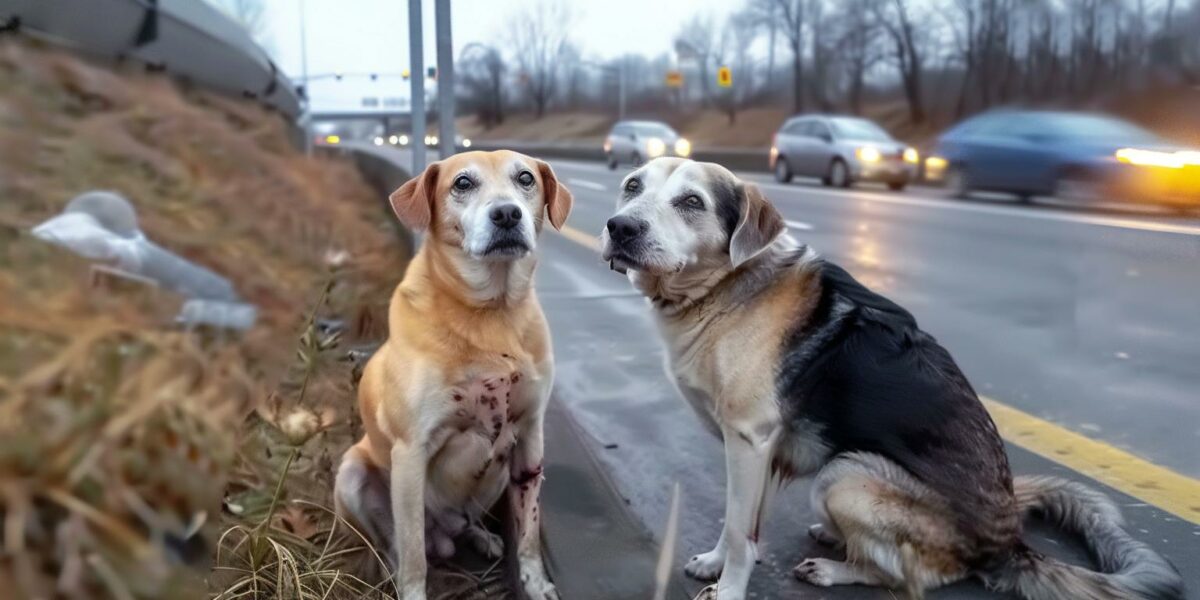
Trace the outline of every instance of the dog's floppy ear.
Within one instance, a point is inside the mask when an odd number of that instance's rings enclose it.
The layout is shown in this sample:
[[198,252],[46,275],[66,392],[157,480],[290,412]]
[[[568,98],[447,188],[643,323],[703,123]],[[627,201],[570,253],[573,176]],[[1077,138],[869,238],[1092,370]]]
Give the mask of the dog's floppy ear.
[[402,223],[414,231],[423,231],[429,228],[431,221],[439,169],[439,163],[435,163],[429,165],[422,174],[409,180],[389,196],[389,200],[395,214]]
[[732,263],[735,268],[749,260],[762,251],[784,232],[785,226],[784,220],[776,208],[768,202],[756,185],[748,183],[740,184],[741,190],[740,215],[736,226],[731,236],[729,250]]
[[573,197],[570,191],[560,183],[549,164],[540,160],[535,160],[542,179],[544,190],[546,210],[550,221],[554,228],[561,230],[569,215],[573,204]]

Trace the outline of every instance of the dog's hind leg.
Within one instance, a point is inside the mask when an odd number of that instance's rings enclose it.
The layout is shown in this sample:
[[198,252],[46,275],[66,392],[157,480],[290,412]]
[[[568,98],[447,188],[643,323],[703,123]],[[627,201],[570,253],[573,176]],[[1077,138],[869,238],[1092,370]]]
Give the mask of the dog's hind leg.
[[814,509],[823,525],[823,532],[838,535],[844,540],[847,556],[846,563],[817,559],[803,560],[793,572],[801,580],[817,585],[863,584],[906,588],[910,597],[919,598],[924,590],[963,579],[968,574],[956,551],[963,543],[952,519],[934,493],[900,467],[878,454],[854,453],[836,457],[817,475],[813,488]]
[[392,511],[389,496],[389,479],[387,473],[372,463],[363,447],[365,440],[348,449],[343,456],[335,481],[334,497],[337,514],[347,521],[362,534],[381,556],[386,559],[390,568],[395,566],[394,536],[392,524]]

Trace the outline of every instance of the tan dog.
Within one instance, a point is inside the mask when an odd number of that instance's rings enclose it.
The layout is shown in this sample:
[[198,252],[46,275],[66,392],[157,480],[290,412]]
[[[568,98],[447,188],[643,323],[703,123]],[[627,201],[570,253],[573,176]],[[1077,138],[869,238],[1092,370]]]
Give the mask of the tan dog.
[[450,557],[458,540],[467,542],[492,559],[501,556],[502,540],[479,525],[482,517],[508,489],[509,512],[515,519],[520,582],[531,600],[558,598],[543,564],[539,539],[538,499],[542,477],[543,418],[553,379],[553,363],[547,324],[532,288],[536,241],[546,214],[554,227],[561,228],[571,209],[572,195],[556,178],[548,164],[510,151],[462,153],[433,164],[390,196],[393,209],[404,225],[429,234],[394,294],[389,309],[389,339],[366,365],[359,389],[359,406],[367,434],[343,456],[334,490],[338,511],[396,560],[395,582],[403,600],[425,599],[426,556]]

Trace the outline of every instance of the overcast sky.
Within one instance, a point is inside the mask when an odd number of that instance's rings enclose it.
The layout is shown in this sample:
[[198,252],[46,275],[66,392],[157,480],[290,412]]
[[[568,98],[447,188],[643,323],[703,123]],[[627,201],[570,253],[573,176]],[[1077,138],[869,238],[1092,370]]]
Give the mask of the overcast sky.
[[[290,75],[301,74],[300,7],[303,2],[307,34],[308,73],[335,73],[397,72],[408,66],[408,0],[265,0],[264,27],[261,36],[281,68]],[[571,38],[582,47],[585,57],[608,58],[627,53],[654,55],[670,51],[681,22],[697,13],[709,14],[720,21],[743,3],[729,0],[568,0],[576,16]],[[540,0],[452,0],[453,40],[456,52],[471,42],[485,42],[505,49],[509,38],[506,29],[512,18]],[[358,108],[363,96],[407,96],[407,84],[397,79],[372,83],[367,79],[350,80],[314,82],[309,88],[317,109]],[[436,64],[433,0],[424,0],[423,10],[427,66]]]

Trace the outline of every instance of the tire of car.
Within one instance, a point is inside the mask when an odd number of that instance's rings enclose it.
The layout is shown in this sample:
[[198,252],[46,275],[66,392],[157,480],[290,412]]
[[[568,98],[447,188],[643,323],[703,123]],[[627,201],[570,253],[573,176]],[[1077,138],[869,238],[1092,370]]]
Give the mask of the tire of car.
[[887,183],[887,187],[892,191],[899,192],[904,190],[907,185],[907,181],[900,180],[902,181],[891,181]]
[[615,156],[609,152],[606,157],[607,167],[608,165],[609,170],[616,170],[618,166],[618,163]]
[[840,188],[849,188],[852,184],[849,176],[849,172],[845,162],[840,158],[835,158],[830,164],[826,175],[823,179],[824,185]]
[[1094,176],[1081,169],[1068,169],[1059,175],[1055,182],[1054,194],[1058,199],[1073,202],[1087,203],[1096,201],[1103,196],[1100,184]]
[[790,166],[785,157],[779,156],[776,160],[774,171],[774,176],[776,181],[782,183],[788,183],[792,180],[793,176]]
[[951,165],[946,171],[944,178],[944,188],[947,195],[952,198],[961,199],[965,199],[970,196],[971,190],[965,169],[960,165]]

